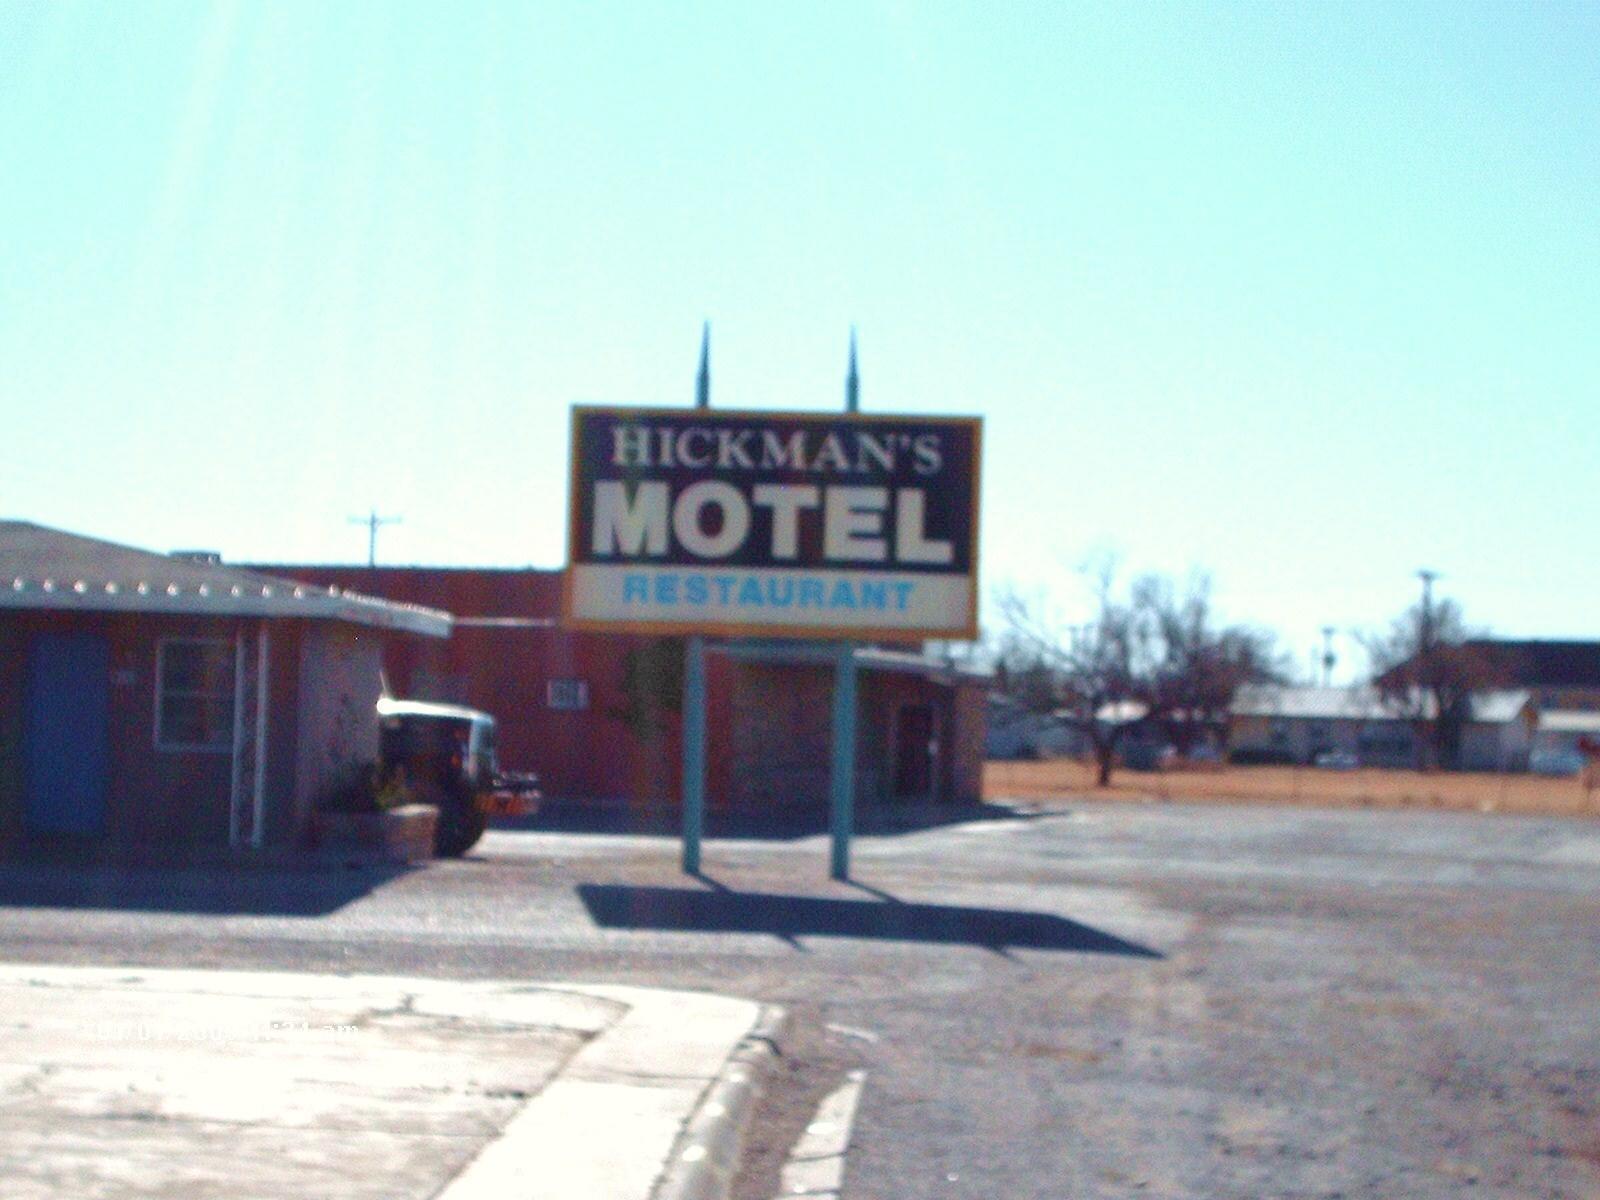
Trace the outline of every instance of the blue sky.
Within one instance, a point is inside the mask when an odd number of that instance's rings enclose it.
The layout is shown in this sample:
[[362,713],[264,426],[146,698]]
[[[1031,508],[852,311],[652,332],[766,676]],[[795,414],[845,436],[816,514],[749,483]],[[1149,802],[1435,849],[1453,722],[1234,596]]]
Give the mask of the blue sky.
[[983,582],[1050,589],[1070,617],[1084,556],[1113,547],[1131,570],[1210,570],[1224,615],[1277,628],[1301,662],[1322,625],[1378,626],[1416,595],[1415,569],[1433,567],[1473,621],[1510,635],[1600,637],[1596,406],[1600,388],[1600,5],[1008,5],[42,4],[12,1],[0,10],[0,513],[155,548],[211,546],[232,559],[360,560],[366,535],[346,519],[371,507],[405,518],[379,538],[384,561],[555,565],[562,557],[567,408],[572,402],[689,403],[702,318],[713,321],[714,404],[812,410],[839,406],[849,326],[860,329],[863,407],[986,416]]

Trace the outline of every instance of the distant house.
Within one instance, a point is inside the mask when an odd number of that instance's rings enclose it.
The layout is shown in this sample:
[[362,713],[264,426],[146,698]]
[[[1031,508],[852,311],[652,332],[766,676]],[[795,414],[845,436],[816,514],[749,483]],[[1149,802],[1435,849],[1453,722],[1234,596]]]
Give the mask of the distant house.
[[1600,641],[1475,639],[1464,644],[1483,662],[1495,686],[1528,689],[1539,711],[1557,710],[1600,712]]
[[63,840],[106,847],[139,846],[241,849],[295,845],[306,835],[315,800],[353,768],[376,757],[382,633],[439,639],[449,635],[450,618],[441,612],[303,584],[219,564],[215,555],[168,556],[19,521],[0,521],[0,812],[0,847],[30,840]]
[[[1324,752],[1342,752],[1366,766],[1407,767],[1416,761],[1416,732],[1374,687],[1297,687],[1270,685],[1248,685],[1239,689],[1230,711],[1228,750],[1231,760],[1309,764]],[[1460,767],[1470,770],[1525,770],[1538,714],[1527,690],[1499,690],[1480,693],[1473,697],[1471,718],[1463,731]]]
[[996,693],[988,697],[985,755],[991,759],[1031,759],[1076,756],[1087,752],[1087,739],[1082,733],[1051,714],[1033,711],[1009,696]]
[[[1600,711],[1600,641],[1483,638],[1464,641],[1461,646],[1488,688],[1528,690],[1538,710]],[[1407,667],[1403,664],[1389,673],[1391,677]]]

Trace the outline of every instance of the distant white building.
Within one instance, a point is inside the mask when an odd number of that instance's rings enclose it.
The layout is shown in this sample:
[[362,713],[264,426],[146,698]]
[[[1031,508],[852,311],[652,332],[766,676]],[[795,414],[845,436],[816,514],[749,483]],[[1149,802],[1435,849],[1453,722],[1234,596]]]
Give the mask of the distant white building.
[[1530,759],[1533,769],[1548,774],[1575,774],[1583,768],[1585,757],[1581,744],[1600,745],[1600,711],[1548,709],[1539,713]]
[[[1323,753],[1337,752],[1367,766],[1406,767],[1416,762],[1416,733],[1409,721],[1373,687],[1296,687],[1249,684],[1238,691],[1230,711],[1228,749],[1230,760],[1241,762],[1311,763]],[[1539,714],[1529,691],[1519,690],[1482,691],[1473,697],[1471,718],[1463,730],[1460,765],[1464,770],[1526,770]]]
[[1008,696],[991,694],[988,701],[985,755],[990,759],[1031,759],[1076,756],[1086,751],[1086,740],[1081,732],[1067,725],[1054,715],[1031,710]]

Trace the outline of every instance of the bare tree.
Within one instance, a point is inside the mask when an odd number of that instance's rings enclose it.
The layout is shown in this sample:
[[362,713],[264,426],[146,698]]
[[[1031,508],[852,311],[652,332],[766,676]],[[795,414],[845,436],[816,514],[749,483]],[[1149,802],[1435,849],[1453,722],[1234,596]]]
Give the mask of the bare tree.
[[1425,589],[1421,599],[1393,621],[1387,630],[1361,637],[1369,657],[1374,683],[1387,707],[1412,727],[1417,767],[1421,770],[1458,766],[1464,726],[1471,720],[1473,694],[1498,682],[1492,663],[1468,643],[1478,632],[1467,628],[1460,605],[1452,599],[1434,599],[1431,587],[1432,575],[1424,572]]
[[1142,601],[1157,625],[1162,652],[1154,705],[1169,739],[1184,757],[1205,739],[1222,739],[1235,693],[1244,684],[1282,682],[1286,674],[1285,662],[1270,631],[1244,626],[1217,628],[1211,606],[1211,581],[1205,573],[1194,573],[1182,594],[1162,579],[1148,578],[1140,583],[1145,592]]
[[1243,628],[1216,630],[1210,608],[1208,579],[1197,574],[1181,596],[1163,577],[1149,575],[1138,578],[1125,594],[1116,589],[1114,565],[1104,562],[1089,572],[1094,607],[1087,623],[1064,626],[1050,620],[1042,601],[1026,599],[1014,591],[1002,595],[998,603],[1006,626],[1000,642],[997,678],[1003,691],[1026,708],[1047,715],[1080,733],[1094,753],[1099,787],[1109,785],[1119,752],[1131,734],[1152,724],[1170,729],[1186,752],[1203,732],[1221,725],[1236,688],[1242,683],[1276,677],[1271,635]]

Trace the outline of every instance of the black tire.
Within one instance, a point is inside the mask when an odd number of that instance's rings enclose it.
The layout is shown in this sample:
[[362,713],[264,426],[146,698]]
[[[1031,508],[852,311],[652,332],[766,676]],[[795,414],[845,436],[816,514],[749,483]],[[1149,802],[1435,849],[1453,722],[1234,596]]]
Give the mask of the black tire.
[[438,797],[434,802],[438,808],[439,814],[435,830],[434,849],[437,857],[461,857],[479,841],[486,829],[487,815],[476,807],[470,795],[453,794]]

